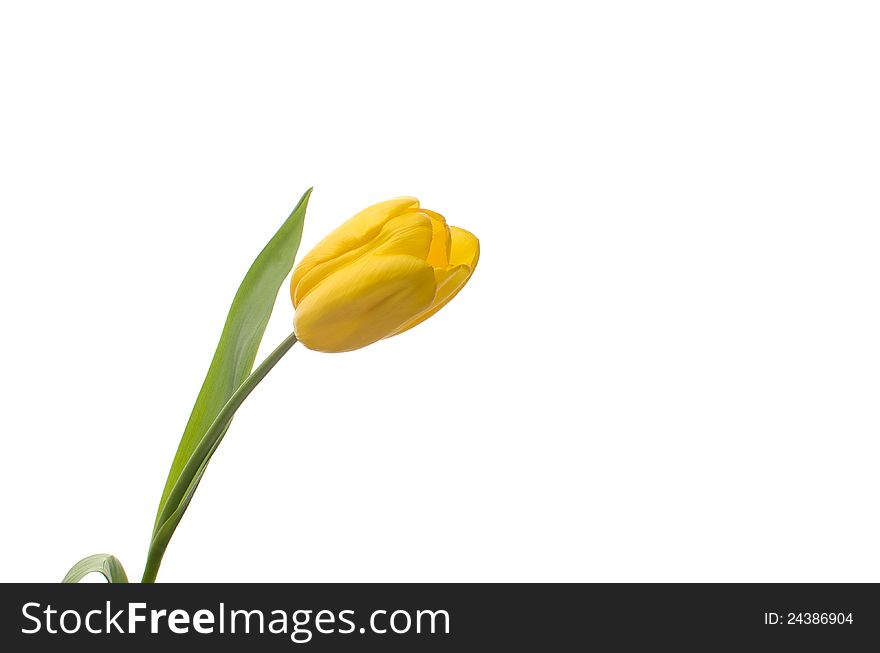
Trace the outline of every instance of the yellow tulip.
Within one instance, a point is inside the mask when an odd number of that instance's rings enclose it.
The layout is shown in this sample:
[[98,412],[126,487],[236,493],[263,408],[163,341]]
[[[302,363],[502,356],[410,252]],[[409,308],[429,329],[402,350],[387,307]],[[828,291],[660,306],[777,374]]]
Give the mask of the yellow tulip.
[[479,259],[479,242],[474,235],[460,228],[447,226],[443,215],[419,207],[417,198],[403,197],[379,203],[365,209],[332,232],[304,257],[294,270],[291,283],[291,296],[295,309],[294,330],[298,339],[309,349],[326,352],[351,351],[410,329],[435,313],[453,298],[472,275]]

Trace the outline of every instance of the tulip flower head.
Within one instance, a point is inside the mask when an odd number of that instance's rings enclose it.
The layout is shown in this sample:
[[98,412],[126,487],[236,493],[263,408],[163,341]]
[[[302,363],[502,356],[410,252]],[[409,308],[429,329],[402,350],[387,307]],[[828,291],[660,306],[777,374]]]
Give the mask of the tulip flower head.
[[291,283],[291,295],[295,311],[294,330],[298,339],[309,349],[326,352],[351,351],[410,329],[434,314],[453,298],[472,275],[479,259],[479,242],[474,235],[463,229],[448,226],[442,214],[420,208],[417,198],[401,197],[376,204],[363,210],[327,236],[304,257],[294,270]]

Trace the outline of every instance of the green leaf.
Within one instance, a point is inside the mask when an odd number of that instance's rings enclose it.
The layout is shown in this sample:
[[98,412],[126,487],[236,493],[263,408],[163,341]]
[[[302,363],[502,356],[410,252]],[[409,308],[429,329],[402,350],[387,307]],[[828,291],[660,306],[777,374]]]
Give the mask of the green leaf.
[[97,554],[85,558],[75,564],[66,575],[61,583],[77,583],[90,573],[95,572],[101,573],[109,583],[128,583],[128,579],[120,561],[115,556],[108,554]]
[[168,497],[167,506],[177,506],[174,510],[167,514],[163,513],[160,524],[153,536],[143,577],[145,583],[154,582],[163,556],[169,541],[189,504],[211,458],[225,435],[235,413],[247,397],[297,341],[296,335],[292,332],[260,365],[239,387],[220,412],[205,434],[182,471],[177,482]]
[[251,372],[256,355],[281,285],[291,270],[301,238],[305,214],[311,189],[308,189],[286,221],[257,257],[247,273],[236,294],[226,320],[219,343],[175,455],[161,498],[154,527],[154,536],[165,522],[181,505],[168,505],[168,499],[180,476],[205,434],[224,406]]

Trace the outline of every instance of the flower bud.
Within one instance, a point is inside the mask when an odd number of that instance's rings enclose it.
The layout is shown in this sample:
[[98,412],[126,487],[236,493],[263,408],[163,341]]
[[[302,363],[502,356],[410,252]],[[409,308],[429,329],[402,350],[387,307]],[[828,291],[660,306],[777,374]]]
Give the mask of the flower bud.
[[462,229],[448,226],[442,215],[419,207],[418,199],[403,197],[376,204],[363,210],[327,236],[297,265],[291,280],[291,297],[295,308],[294,329],[298,339],[309,349],[326,352],[350,351],[405,331],[436,313],[465,285],[476,267],[479,256],[479,243],[476,237]]

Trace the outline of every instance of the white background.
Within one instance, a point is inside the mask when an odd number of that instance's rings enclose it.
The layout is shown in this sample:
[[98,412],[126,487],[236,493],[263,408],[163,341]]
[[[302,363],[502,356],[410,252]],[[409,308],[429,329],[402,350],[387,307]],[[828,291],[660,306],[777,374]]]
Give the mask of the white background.
[[[411,332],[354,353],[327,356],[296,347],[241,409],[168,550],[159,581],[880,581],[880,522],[877,518],[880,398],[880,110],[878,12],[875,3],[803,2],[447,2],[423,3],[7,2],[0,11],[0,269],[2,580],[56,581],[83,555],[111,551],[139,579],[165,476],[239,280],[306,188],[315,185],[301,252],[364,205],[409,194],[481,237],[483,259],[470,284],[446,309]],[[264,354],[289,332],[293,312],[284,288],[264,340]]]

